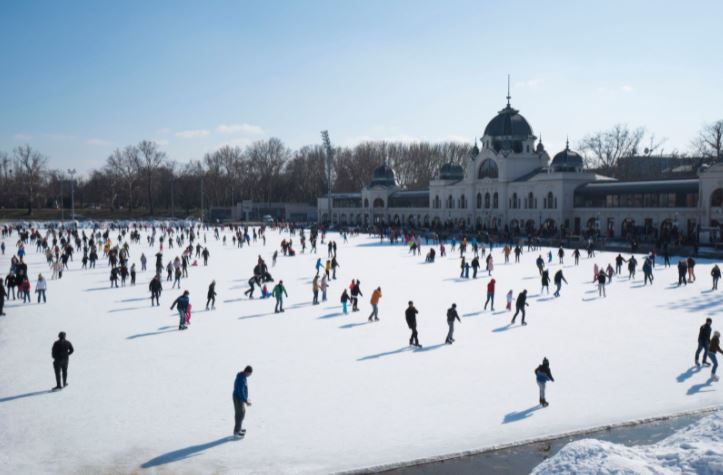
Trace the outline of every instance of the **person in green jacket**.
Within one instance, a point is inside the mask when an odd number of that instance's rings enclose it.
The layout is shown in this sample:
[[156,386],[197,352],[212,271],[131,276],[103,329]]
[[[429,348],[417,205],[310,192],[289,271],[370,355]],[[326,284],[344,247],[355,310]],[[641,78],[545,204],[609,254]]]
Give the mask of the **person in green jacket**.
[[288,297],[288,295],[281,279],[276,286],[272,289],[272,294],[275,298],[276,302],[275,309],[275,313],[284,312],[283,305],[283,298],[284,296]]

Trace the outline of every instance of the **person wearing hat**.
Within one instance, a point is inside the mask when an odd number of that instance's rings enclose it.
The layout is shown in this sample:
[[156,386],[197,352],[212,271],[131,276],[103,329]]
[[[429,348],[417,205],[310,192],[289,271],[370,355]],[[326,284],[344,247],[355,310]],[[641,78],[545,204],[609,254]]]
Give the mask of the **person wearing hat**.
[[185,290],[182,295],[175,300],[170,308],[172,311],[176,306],[179,316],[179,330],[183,330],[187,329],[186,323],[186,312],[190,302],[189,295],[189,291]]
[[723,354],[720,345],[720,331],[715,331],[712,338],[711,338],[708,350],[708,357],[713,363],[711,375],[711,379],[714,381],[718,381],[719,379],[716,373],[718,365],[717,358],[717,353]]
[[276,303],[275,306],[275,313],[284,312],[283,305],[283,296],[289,297],[287,293],[282,280],[280,280],[277,284],[272,290],[272,294],[275,298]]
[[454,341],[453,335],[454,331],[455,320],[461,322],[461,321],[457,312],[455,303],[453,303],[451,307],[447,310],[447,322],[449,329],[446,339],[445,344],[452,344]]
[[[69,357],[74,351],[73,345],[66,338],[66,333],[61,331],[58,335],[58,340],[54,342],[51,352],[53,360],[53,365],[56,381],[56,385],[52,390],[59,390],[68,385],[67,382],[67,376]],[[61,387],[61,372],[62,374],[62,381],[63,383]]]
[[539,388],[539,402],[543,407],[547,407],[549,404],[546,400],[545,390],[546,388],[546,383],[549,381],[555,382],[551,372],[548,359],[544,356],[542,364],[538,366],[535,370],[535,374],[537,383]]
[[416,318],[418,311],[414,306],[412,301],[408,301],[408,307],[405,311],[405,318],[408,326],[412,331],[409,342],[409,345],[418,347],[422,348],[418,341],[417,325]]
[[253,373],[253,368],[249,365],[241,372],[237,373],[234,384],[233,396],[234,410],[234,428],[233,433],[234,437],[239,438],[244,437],[246,430],[242,428],[242,424],[245,417],[246,406],[250,406],[252,405],[248,398],[247,378]]

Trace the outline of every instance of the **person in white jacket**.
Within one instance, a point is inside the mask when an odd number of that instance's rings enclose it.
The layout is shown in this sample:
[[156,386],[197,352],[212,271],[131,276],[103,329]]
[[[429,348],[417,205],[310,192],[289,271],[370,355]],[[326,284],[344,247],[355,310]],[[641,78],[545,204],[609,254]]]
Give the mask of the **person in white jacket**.
[[38,303],[40,303],[42,297],[43,303],[46,303],[46,298],[47,282],[43,276],[40,273],[35,287],[35,290],[38,295]]

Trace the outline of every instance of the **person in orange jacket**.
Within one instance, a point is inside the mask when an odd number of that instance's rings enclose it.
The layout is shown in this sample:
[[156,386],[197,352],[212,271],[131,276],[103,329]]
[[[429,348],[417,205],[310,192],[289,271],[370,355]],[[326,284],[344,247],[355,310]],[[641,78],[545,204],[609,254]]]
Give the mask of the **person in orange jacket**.
[[381,289],[382,288],[378,287],[374,290],[370,300],[372,307],[372,311],[369,317],[369,321],[378,321],[378,304],[381,297],[382,297]]

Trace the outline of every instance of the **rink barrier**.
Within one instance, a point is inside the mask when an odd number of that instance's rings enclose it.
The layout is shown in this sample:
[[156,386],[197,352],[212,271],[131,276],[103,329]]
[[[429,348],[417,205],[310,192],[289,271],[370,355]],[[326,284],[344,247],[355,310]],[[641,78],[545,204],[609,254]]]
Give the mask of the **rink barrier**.
[[571,437],[576,437],[615,429],[668,420],[683,417],[709,414],[723,409],[723,406],[717,405],[704,408],[680,412],[663,416],[657,416],[626,421],[618,423],[608,424],[556,434],[543,436],[502,444],[494,445],[482,448],[439,455],[392,463],[370,466],[363,468],[333,472],[334,475],[360,475],[381,473],[399,469],[407,468],[472,456],[539,443],[554,441]]

